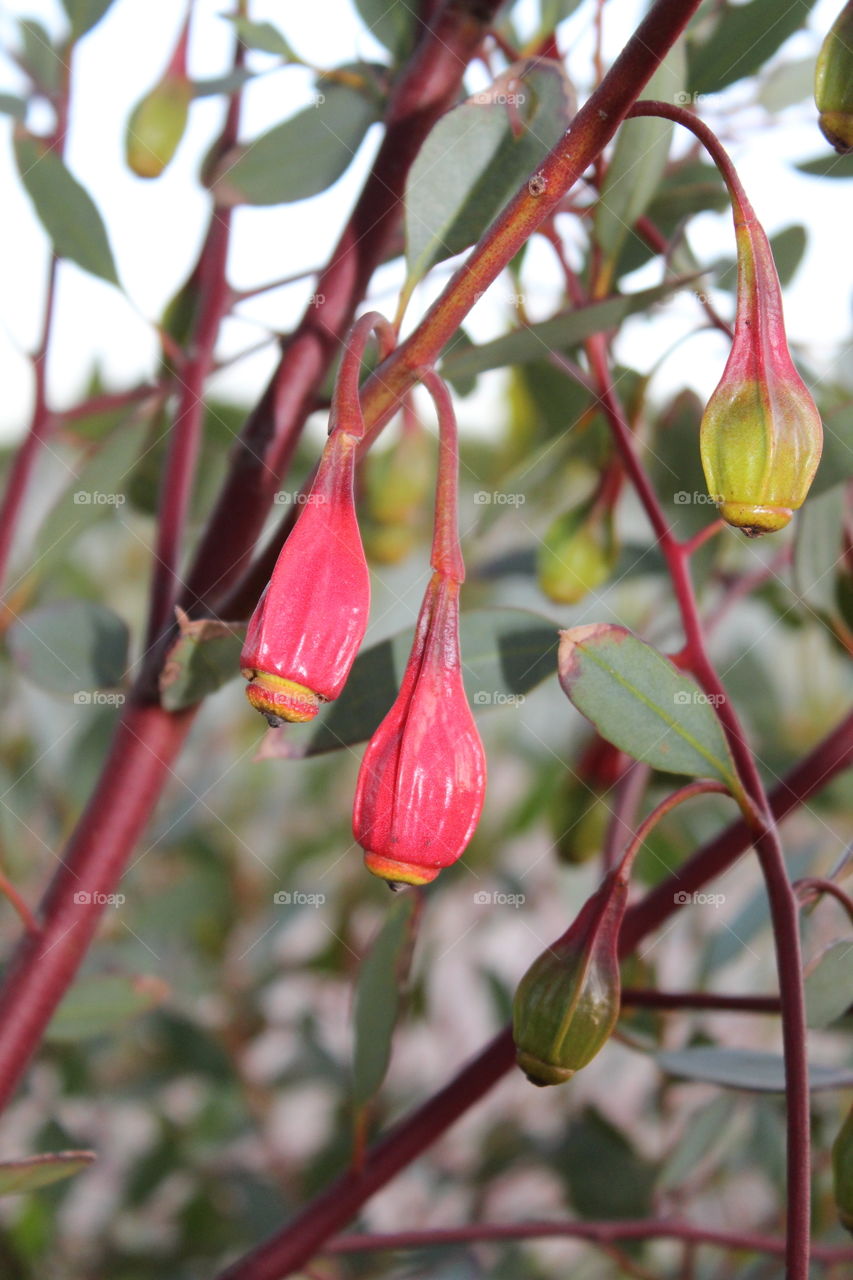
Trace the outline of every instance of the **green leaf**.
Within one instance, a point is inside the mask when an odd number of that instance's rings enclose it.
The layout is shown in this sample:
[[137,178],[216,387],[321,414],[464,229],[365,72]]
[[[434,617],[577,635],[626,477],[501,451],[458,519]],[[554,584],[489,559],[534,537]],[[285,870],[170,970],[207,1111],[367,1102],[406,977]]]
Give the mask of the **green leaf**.
[[161,703],[167,711],[176,711],[194,705],[229,681],[239,672],[240,656],[246,628],[244,624],[230,624],[211,619],[190,620],[186,614],[179,613],[180,637],[170,650],[160,678]]
[[416,913],[417,895],[408,892],[395,903],[360,967],[355,994],[353,1092],[354,1106],[358,1109],[368,1103],[381,1087],[390,1059],[393,1033],[399,1011],[401,989],[408,976],[417,918]]
[[[525,694],[556,670],[557,626],[538,614],[514,609],[465,611],[459,621],[465,688],[473,710],[495,706],[516,704]],[[340,698],[322,709],[316,721],[307,726],[287,726],[279,754],[296,756],[313,755],[336,750],[368,739],[383,720],[397,695],[411,648],[412,630],[407,630],[360,653]]]
[[7,115],[18,121],[24,121],[27,111],[27,105],[26,101],[14,95],[7,93],[0,93],[0,114]]
[[558,660],[561,686],[574,705],[594,724],[601,736],[636,758],[667,772],[717,778],[736,792],[738,788],[734,767],[720,724],[710,701],[692,677],[677,670],[665,656],[621,626],[592,624],[562,631]]
[[809,161],[799,163],[795,166],[798,171],[811,176],[830,178],[853,178],[853,154],[842,155],[832,152],[827,155],[817,157]]
[[[445,114],[433,127],[410,170],[406,186],[405,204],[407,287],[412,287],[433,265],[471,246],[565,133],[574,109],[573,95],[560,63],[534,60],[512,65],[489,89]],[[513,133],[513,114],[521,134]]]
[[824,1028],[843,1016],[853,1004],[853,939],[835,941],[825,949],[805,979],[805,994],[808,1026],[817,1029]]
[[841,404],[821,405],[824,425],[824,444],[819,466],[810,490],[809,501],[833,487],[841,481],[853,477],[853,402],[848,397]]
[[[323,77],[318,80],[315,103],[253,141],[234,148],[225,155],[214,171],[211,186],[218,203],[226,205],[274,205],[306,199],[327,189],[341,177],[353,160],[371,124],[381,119],[381,105],[376,95]],[[361,65],[348,69],[363,78],[372,76],[372,69]]]
[[469,378],[490,369],[541,360],[551,351],[568,352],[593,334],[617,328],[627,316],[647,309],[670,294],[686,286],[687,280],[680,278],[633,294],[615,295],[604,300],[561,312],[545,321],[526,326],[486,343],[466,345],[449,350],[441,364],[441,375],[455,382]]
[[[789,284],[801,262],[807,243],[806,228],[799,224],[795,224],[783,229],[770,238],[770,245],[780,282],[784,286]],[[736,260],[732,258],[724,258],[714,263],[710,269],[715,272],[724,286],[734,289],[736,282]]]
[[224,94],[232,94],[241,89],[255,77],[255,73],[244,67],[237,67],[221,75],[208,78],[190,80],[191,97],[195,99]]
[[[715,166],[697,161],[689,160],[673,164],[646,211],[646,215],[653,224],[668,240],[672,240],[682,228],[689,217],[700,212],[726,210],[730,205],[723,181]],[[655,255],[654,251],[633,228],[627,235],[615,274],[620,277],[636,269]]]
[[67,600],[37,608],[17,619],[8,629],[7,640],[12,658],[20,672],[37,685],[52,692],[72,695],[82,704],[90,704],[93,697],[86,691],[114,687],[120,684],[127,672],[129,633],[125,622],[113,611],[97,603],[81,600]]
[[[594,217],[595,236],[606,258],[612,262],[617,259],[629,230],[646,211],[659,186],[666,168],[674,125],[669,121],[651,116],[624,121],[619,130],[611,160],[608,166]],[[642,94],[645,98],[677,103],[682,100],[686,73],[685,41],[678,39],[654,74]]]
[[36,212],[58,256],[68,259],[92,274],[114,284],[119,284],[111,249],[101,217],[89,194],[75,179],[57,154],[29,136],[15,138],[16,160],[23,184],[35,207]]
[[[675,1051],[666,1051],[655,1055],[655,1059],[662,1072],[681,1078],[749,1091],[783,1093],[785,1089],[784,1062],[782,1056],[769,1053],[702,1046]],[[853,1069],[810,1064],[810,1088],[814,1091],[826,1089],[841,1089],[853,1086]]]
[[247,48],[276,55],[288,62],[299,61],[298,57],[280,31],[270,22],[257,22],[235,15],[223,15],[233,25],[241,41]]
[[842,482],[816,496],[810,495],[798,517],[795,534],[793,572],[794,583],[801,599],[811,608],[830,615],[836,614],[836,582],[838,566],[842,550],[842,531],[847,498],[846,487]]
[[790,36],[805,26],[815,0],[789,0],[784,5],[775,0],[752,0],[744,4],[726,4],[710,36],[701,43],[695,40],[688,43],[688,87],[694,93],[714,93],[758,71]]
[[162,979],[149,976],[134,977],[119,975],[102,975],[78,980],[70,989],[60,1003],[49,1024],[45,1034],[46,1041],[71,1043],[89,1039],[112,1032],[124,1022],[150,1011],[167,997],[170,989]]
[[22,45],[21,61],[39,87],[52,94],[58,90],[63,74],[63,53],[54,46],[46,29],[36,20],[24,20],[19,23]]
[[768,112],[776,113],[811,97],[814,88],[815,70],[815,60],[812,56],[785,63],[777,67],[770,73],[759,87],[757,100]]
[[681,1138],[667,1159],[658,1177],[657,1186],[658,1191],[666,1191],[680,1188],[699,1165],[705,1162],[710,1152],[719,1149],[721,1141],[726,1139],[731,1133],[734,1114],[733,1100],[729,1095],[721,1094],[692,1115]]
[[105,15],[114,0],[61,0],[71,23],[73,40],[79,39],[94,27]]
[[416,34],[421,26],[416,10],[409,0],[355,0],[355,5],[361,19],[376,39],[380,43],[390,52],[396,62],[401,62],[413,46]]
[[554,1156],[555,1164],[567,1181],[573,1206],[581,1217],[594,1219],[643,1218],[651,1214],[656,1169],[638,1154],[624,1134],[597,1110],[588,1105],[560,1137],[560,1142]]
[[83,1170],[96,1160],[95,1152],[86,1150],[54,1152],[7,1161],[0,1162],[0,1195],[7,1195],[28,1193],[69,1177]]

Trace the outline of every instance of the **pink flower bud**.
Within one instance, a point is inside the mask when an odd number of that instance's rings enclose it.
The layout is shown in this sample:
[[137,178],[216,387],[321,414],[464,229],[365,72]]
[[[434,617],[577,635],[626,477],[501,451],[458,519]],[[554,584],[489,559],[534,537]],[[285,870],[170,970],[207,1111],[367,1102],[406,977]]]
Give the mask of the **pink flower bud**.
[[294,527],[281,552],[270,581],[250,621],[241,657],[241,671],[250,682],[246,691],[249,701],[274,725],[287,721],[308,721],[316,715],[322,701],[337,699],[343,688],[366,630],[370,603],[369,576],[355,511],[353,488],[356,437],[339,428],[329,437],[313,484]]
[[483,807],[486,777],[485,753],[463,688],[459,642],[459,582],[437,571],[430,581],[418,620],[413,647],[397,699],[367,747],[358,777],[353,818],[354,839],[365,849],[365,864],[372,873],[393,883],[427,884],[462,855],[474,832]]

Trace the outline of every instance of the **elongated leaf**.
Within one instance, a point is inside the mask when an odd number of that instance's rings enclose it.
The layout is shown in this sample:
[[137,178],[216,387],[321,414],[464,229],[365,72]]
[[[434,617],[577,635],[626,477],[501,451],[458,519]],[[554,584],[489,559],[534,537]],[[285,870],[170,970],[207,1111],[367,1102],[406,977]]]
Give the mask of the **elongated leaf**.
[[114,284],[119,283],[111,250],[102,219],[88,192],[72,175],[58,155],[29,137],[18,137],[15,141],[16,160],[23,184],[35,207],[36,212],[58,255],[68,259],[92,274]]
[[186,614],[179,614],[180,636],[170,651],[160,677],[161,702],[166,710],[176,711],[195,704],[233,678],[239,670],[240,653],[245,635],[245,625],[224,623],[213,619],[190,620]]
[[390,1059],[392,1038],[399,1010],[401,988],[407,977],[413,948],[417,898],[415,894],[407,893],[394,904],[360,968],[356,989],[354,1027],[353,1101],[356,1108],[364,1107],[378,1091],[385,1076]]
[[0,1162],[0,1195],[7,1195],[28,1193],[76,1174],[90,1165],[96,1158],[95,1152],[86,1150],[68,1150]]
[[8,115],[14,119],[21,121],[25,119],[27,108],[27,103],[22,99],[14,95],[5,92],[0,94],[0,114]]
[[636,758],[664,771],[697,776],[714,777],[737,789],[733,763],[722,730],[710,701],[693,678],[677,670],[665,656],[624,628],[607,624],[593,624],[562,631],[559,653],[560,682],[568,698],[592,722],[603,737]]
[[830,944],[805,979],[805,994],[808,1025],[813,1028],[826,1027],[844,1015],[853,1004],[853,939],[848,938]]
[[[669,241],[673,239],[692,215],[709,210],[725,210],[729,203],[723,180],[715,166],[693,160],[677,162],[671,166],[647,210],[646,215],[652,223]],[[656,252],[633,228],[626,237],[615,274],[620,277],[634,270],[654,256]],[[682,247],[684,241],[677,241]]]
[[109,1033],[128,1020],[147,1012],[163,1001],[169,993],[168,985],[160,978],[147,976],[133,977],[115,974],[95,976],[77,981],[62,1000],[48,1026],[45,1039],[52,1042],[72,1043]]
[[627,316],[645,310],[670,294],[685,287],[693,277],[670,280],[661,285],[631,294],[618,295],[581,307],[564,311],[543,322],[526,326],[487,343],[451,349],[442,361],[441,368],[442,376],[457,382],[491,369],[541,360],[553,351],[566,353],[592,334],[617,328]]
[[[768,1053],[703,1046],[681,1050],[661,1052],[654,1057],[662,1071],[673,1076],[749,1091],[781,1093],[785,1091],[784,1060],[780,1055]],[[813,1091],[849,1088],[853,1083],[853,1069],[810,1064],[810,1087]]]
[[513,65],[486,91],[444,115],[432,130],[412,166],[406,186],[406,256],[410,287],[436,263],[471,246],[567,130],[574,108],[573,96],[560,63],[539,60]]
[[[460,631],[464,679],[468,699],[475,713],[480,708],[519,705],[526,693],[556,670],[557,626],[538,614],[514,609],[474,610],[461,614]],[[340,698],[323,709],[315,722],[304,726],[292,725],[267,735],[273,741],[261,754],[302,757],[336,750],[368,739],[388,712],[398,692],[411,647],[412,633],[409,629],[360,653]]]
[[67,600],[37,608],[18,619],[10,626],[7,639],[11,655],[19,671],[40,687],[55,693],[71,694],[82,704],[92,703],[90,690],[114,687],[120,684],[127,670],[129,633],[125,622],[110,609],[91,601]]
[[[651,116],[624,121],[620,128],[596,209],[594,223],[596,239],[606,258],[615,262],[630,229],[645,212],[657,190],[665,171],[674,127],[672,122]],[[678,103],[685,95],[686,60],[684,40],[677,40],[650,80],[643,94],[645,98]]]
[[392,55],[396,61],[400,61],[412,47],[419,24],[416,10],[409,0],[355,0],[356,8],[362,20],[374,36]]
[[798,594],[807,605],[826,614],[836,613],[836,589],[837,569],[841,551],[843,521],[846,503],[846,485],[839,484],[815,496],[811,495],[799,515],[795,535],[793,574]]
[[811,56],[782,64],[774,69],[761,84],[757,96],[758,102],[769,112],[779,112],[810,97],[813,93],[815,73],[815,58]]
[[19,22],[22,45],[21,60],[34,79],[37,85],[50,93],[55,92],[59,87],[63,72],[63,54],[52,42],[48,31],[37,21],[28,19]]
[[80,38],[93,28],[105,15],[114,0],[61,0],[71,22],[72,36],[75,40]]
[[[347,84],[320,78],[317,83],[315,103],[253,141],[234,148],[223,157],[213,176],[211,186],[218,203],[226,205],[246,204],[264,206],[293,202],[311,197],[325,190],[340,178],[354,158],[371,124],[381,118],[381,105],[375,92],[364,92]],[[371,68],[360,66],[350,71],[370,83]]]
[[727,1141],[732,1129],[731,1122],[734,1116],[734,1101],[729,1095],[720,1094],[691,1117],[682,1138],[667,1159],[659,1174],[657,1186],[660,1191],[681,1187],[698,1166],[707,1160],[710,1152],[719,1151],[721,1141]]
[[853,178],[853,154],[841,155],[833,152],[827,155],[817,157],[812,160],[799,163],[795,166],[798,171],[811,176],[834,178]]
[[241,41],[247,48],[276,55],[287,61],[298,61],[290,45],[278,29],[271,23],[266,21],[258,22],[235,15],[224,15],[233,24]]
[[758,71],[792,34],[804,27],[816,0],[787,0],[783,5],[777,0],[752,0],[744,4],[728,4],[723,9],[719,20],[709,38],[700,44],[694,41],[688,45],[688,87],[695,93],[714,93]]

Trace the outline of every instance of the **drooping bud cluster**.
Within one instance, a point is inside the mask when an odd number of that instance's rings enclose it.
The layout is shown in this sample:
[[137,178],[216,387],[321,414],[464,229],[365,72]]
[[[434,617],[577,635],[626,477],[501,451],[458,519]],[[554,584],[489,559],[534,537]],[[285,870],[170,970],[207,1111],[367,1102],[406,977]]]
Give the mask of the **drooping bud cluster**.
[[447,388],[429,371],[423,378],[438,407],[441,443],[432,562],[434,571],[421,608],[411,652],[397,699],[367,746],[358,777],[353,818],[354,837],[364,850],[367,869],[392,883],[427,884],[461,856],[470,841],[482,811],[486,777],[485,753],[463,687],[459,639],[459,593],[464,574],[457,529],[458,455],[455,418]]
[[358,401],[358,374],[361,351],[375,328],[388,350],[392,336],[384,319],[372,313],[359,320],[342,361],[334,398],[330,435],[313,482],[295,524],[282,549],[270,581],[251,618],[241,657],[241,670],[249,682],[246,692],[250,702],[275,726],[284,721],[306,721],[315,717],[322,703],[340,696],[362,641],[367,624],[370,604],[370,581],[356,515],[353,489],[356,447],[365,429]]
[[819,112],[819,125],[824,135],[836,151],[845,155],[853,150],[853,0],[848,0],[825,38],[816,63],[815,80],[815,102]]
[[129,118],[126,131],[125,150],[128,166],[138,176],[144,178],[158,178],[172,159],[184,135],[192,96],[192,86],[188,77],[186,63],[189,23],[188,18],[183,27],[170,63],[162,78],[139,102]]
[[567,932],[555,944],[540,955],[521,980],[513,1003],[513,1032],[518,1064],[533,1084],[543,1086],[563,1083],[593,1059],[609,1038],[619,1014],[621,991],[618,957],[618,937],[627,902],[627,877],[620,871],[609,873],[596,893],[587,902]]

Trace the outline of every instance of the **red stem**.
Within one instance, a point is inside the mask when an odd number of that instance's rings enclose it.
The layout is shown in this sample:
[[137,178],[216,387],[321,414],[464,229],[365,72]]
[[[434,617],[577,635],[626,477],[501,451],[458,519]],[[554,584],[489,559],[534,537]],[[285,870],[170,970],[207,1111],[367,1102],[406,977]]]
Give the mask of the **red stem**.
[[439,426],[439,456],[431,563],[434,569],[460,584],[465,581],[465,569],[458,534],[458,478],[459,464],[457,423],[450,393],[445,383],[432,369],[422,371],[422,381],[435,403]]
[[[785,1242],[780,1238],[753,1233],[715,1230],[679,1220],[642,1220],[617,1221],[497,1223],[482,1223],[469,1226],[387,1233],[367,1233],[340,1237],[328,1245],[327,1252],[338,1254],[440,1247],[450,1244],[535,1239],[560,1237],[586,1240],[592,1243],[607,1243],[633,1240],[674,1239],[731,1250],[765,1253],[776,1256],[784,1256]],[[815,1244],[813,1252],[814,1260],[824,1265],[835,1265],[853,1260],[853,1248]]]
[[736,1013],[751,1013],[780,1014],[781,1002],[777,996],[744,996],[699,992],[664,992],[652,989],[622,988],[621,1005],[669,1010],[703,1010]]

